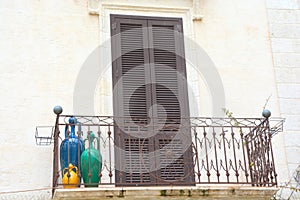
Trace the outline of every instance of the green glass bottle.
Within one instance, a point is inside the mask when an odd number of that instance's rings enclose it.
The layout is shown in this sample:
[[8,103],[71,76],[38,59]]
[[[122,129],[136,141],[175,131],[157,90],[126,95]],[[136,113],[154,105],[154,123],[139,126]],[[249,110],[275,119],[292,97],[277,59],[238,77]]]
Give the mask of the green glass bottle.
[[[87,137],[84,141],[84,145],[86,144],[85,142],[88,141],[89,145],[81,155],[81,167],[82,175],[85,186],[86,187],[98,187],[98,186],[100,179],[100,175],[102,167],[102,157],[99,150],[99,138],[97,138],[93,132],[89,132]],[[97,146],[97,150],[94,146],[94,140],[96,140]]]

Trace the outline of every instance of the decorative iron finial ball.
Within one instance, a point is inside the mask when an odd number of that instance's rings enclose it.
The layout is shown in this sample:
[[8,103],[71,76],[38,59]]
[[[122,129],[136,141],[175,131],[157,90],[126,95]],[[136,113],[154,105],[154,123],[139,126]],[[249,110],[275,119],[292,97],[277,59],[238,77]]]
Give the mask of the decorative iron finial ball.
[[69,123],[72,124],[76,124],[77,123],[77,119],[73,116],[69,118]]
[[271,112],[269,110],[265,109],[264,109],[262,113],[262,116],[266,118],[269,118],[271,116]]
[[62,107],[60,106],[56,106],[53,108],[53,112],[58,115],[62,113],[63,111]]

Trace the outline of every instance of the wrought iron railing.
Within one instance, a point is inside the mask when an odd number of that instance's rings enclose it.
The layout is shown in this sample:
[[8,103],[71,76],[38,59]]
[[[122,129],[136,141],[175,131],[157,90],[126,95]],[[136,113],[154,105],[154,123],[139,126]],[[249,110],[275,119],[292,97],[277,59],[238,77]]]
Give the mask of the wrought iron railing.
[[[203,119],[192,127],[194,138],[195,154],[196,158],[195,159],[197,175],[197,183],[232,183],[249,184],[259,186],[269,186],[276,185],[276,175],[273,158],[269,159],[268,158],[270,171],[264,172],[261,166],[266,156],[272,155],[271,144],[267,119],[246,119],[242,118],[233,120],[224,118],[222,119],[205,119],[205,121],[211,121],[211,124],[203,123]],[[260,152],[267,150],[264,155]],[[205,152],[202,156],[200,152]],[[267,145],[264,147],[261,145]]]
[[[126,132],[127,136],[125,147],[123,156],[127,156],[125,164],[132,167],[122,168],[126,171],[121,176],[128,181],[122,182],[122,186],[126,186],[127,182],[129,186],[142,185],[176,185],[177,182],[181,184],[186,177],[182,176],[190,176],[189,184],[193,185],[198,184],[245,184],[255,186],[272,186],[277,185],[277,179],[271,142],[272,134],[268,118],[212,118],[194,117],[187,119],[180,119],[181,122],[185,120],[185,123],[170,122],[158,123],[159,119],[152,120],[153,124],[147,119],[140,123],[133,121],[129,122],[126,118],[107,116],[74,116],[77,118],[76,131],[77,138],[86,138],[92,131],[100,139],[99,150],[102,156],[102,167],[99,173],[100,180],[98,185],[118,185],[116,178],[118,172],[121,172],[116,163],[120,163],[116,154],[116,141],[122,137],[122,133]],[[170,171],[173,175],[167,174],[162,176],[164,169],[172,168],[172,164],[186,161],[184,152],[180,155],[171,151],[176,151],[176,146],[181,144],[175,142],[171,148],[163,150],[167,156],[177,156],[174,161],[166,164],[161,164],[159,171],[160,177],[156,177],[157,173],[151,173],[151,167],[145,169],[145,165],[151,165],[151,161],[147,158],[154,155],[144,149],[145,145],[151,145],[147,139],[148,138],[154,137],[149,130],[161,133],[161,129],[164,133],[175,132],[186,136],[190,139],[182,142],[191,142],[191,144],[186,146],[185,150],[191,150],[192,162],[192,167],[186,168],[190,170],[182,175],[176,167],[180,166],[180,163]],[[63,139],[65,129],[69,133],[70,125],[68,120],[72,115],[59,115],[58,113],[54,129],[54,133],[51,137],[52,139],[49,143],[49,137],[45,137],[49,145],[54,143],[53,160],[53,192],[57,188],[62,186],[61,177],[62,172],[59,166],[59,146]],[[114,132],[116,127],[122,127],[122,131],[118,134]],[[36,134],[37,141],[42,143],[43,139]],[[127,144],[136,142],[136,149]],[[150,181],[153,177],[157,178],[155,183]],[[141,133],[146,133],[151,136],[142,136]],[[149,178],[144,174],[150,173]],[[79,177],[81,168],[79,163]],[[157,145],[160,150],[163,146]],[[134,141],[130,138],[138,138]],[[169,141],[164,145],[168,145]]]

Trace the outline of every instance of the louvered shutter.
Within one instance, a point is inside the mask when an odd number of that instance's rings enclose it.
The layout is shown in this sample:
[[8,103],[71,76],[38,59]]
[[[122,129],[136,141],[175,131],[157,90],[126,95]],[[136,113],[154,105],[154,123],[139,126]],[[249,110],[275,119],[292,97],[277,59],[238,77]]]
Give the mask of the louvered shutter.
[[[161,178],[161,182],[173,182],[176,184],[189,184],[194,182],[192,153],[191,148],[191,136],[189,128],[189,113],[184,55],[184,50],[182,34],[182,23],[180,19],[174,20],[159,20],[148,20],[149,34],[149,42],[152,46],[150,53],[150,62],[153,66],[154,72],[151,80],[157,83],[152,85],[152,103],[159,105],[154,113],[158,119],[164,118],[164,123],[161,129],[155,137],[156,148],[160,151],[156,161],[158,169],[157,176]],[[161,123],[158,120],[157,124]]]
[[117,116],[127,117],[131,116],[138,119],[147,117],[147,109],[150,104],[151,94],[145,90],[150,89],[145,85],[149,80],[149,69],[145,68],[145,65],[148,61],[149,53],[144,47],[148,41],[146,40],[147,36],[143,30],[147,25],[144,20],[121,19],[116,16],[112,18],[113,23],[112,24],[112,57],[115,58],[112,65],[113,69],[114,96],[116,100],[114,104],[114,114]]
[[151,182],[150,169],[149,153],[153,151],[153,139],[142,139],[137,137],[138,134],[147,134],[148,127],[141,129],[139,125],[147,122],[148,116],[147,112],[151,103],[151,98],[150,85],[145,84],[149,81],[149,69],[145,67],[145,63],[148,63],[149,54],[147,49],[143,47],[147,46],[147,33],[144,29],[147,25],[146,20],[135,20],[123,18],[116,16],[112,16],[112,57],[116,58],[112,64],[113,69],[114,99],[114,109],[115,121],[114,136],[116,148],[115,149],[116,175],[116,185],[132,184],[136,185]]
[[[182,32],[182,23],[180,19],[167,20],[160,18],[147,18],[127,16],[111,15],[112,37],[112,57],[117,58],[113,62],[114,106],[114,114],[117,121],[114,131],[115,140],[116,180],[116,185],[136,185],[150,184],[155,185],[172,183],[173,184],[190,184],[194,182],[193,168],[191,148],[191,136],[187,126],[189,114],[186,80],[183,44],[183,38],[177,33]],[[147,137],[136,137],[136,134],[144,135],[155,132],[155,136]],[[159,126],[159,130],[154,129]]]

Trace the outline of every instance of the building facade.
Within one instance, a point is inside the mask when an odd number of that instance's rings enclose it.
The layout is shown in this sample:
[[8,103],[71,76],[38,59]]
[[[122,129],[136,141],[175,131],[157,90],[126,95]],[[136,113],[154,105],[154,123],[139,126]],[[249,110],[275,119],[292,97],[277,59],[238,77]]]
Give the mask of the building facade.
[[[260,117],[264,107],[272,111],[272,116],[285,118],[284,131],[273,137],[273,147],[279,183],[287,182],[300,163],[300,127],[298,122],[300,118],[300,1],[294,0],[281,1],[277,0],[228,1],[214,0],[167,0],[163,1],[151,0],[126,0],[85,0],[51,1],[47,0],[33,1],[4,1],[0,2],[1,22],[1,77],[2,105],[0,118],[2,131],[1,137],[0,198],[17,197],[21,196],[28,199],[49,197],[52,184],[52,146],[41,147],[36,145],[34,137],[35,127],[39,125],[53,125],[56,119],[51,109],[56,105],[62,105],[64,114],[98,115],[109,116],[114,115],[113,86],[114,82],[112,74],[117,72],[113,69],[112,40],[113,25],[111,16],[137,16],[146,18],[148,24],[152,19],[180,19],[179,32],[183,33],[181,37],[186,64],[186,86],[185,90],[188,94],[189,116],[197,117],[202,116],[209,117],[224,116],[223,108],[230,110],[235,117]],[[7,192],[28,190],[32,192],[14,193]]]

